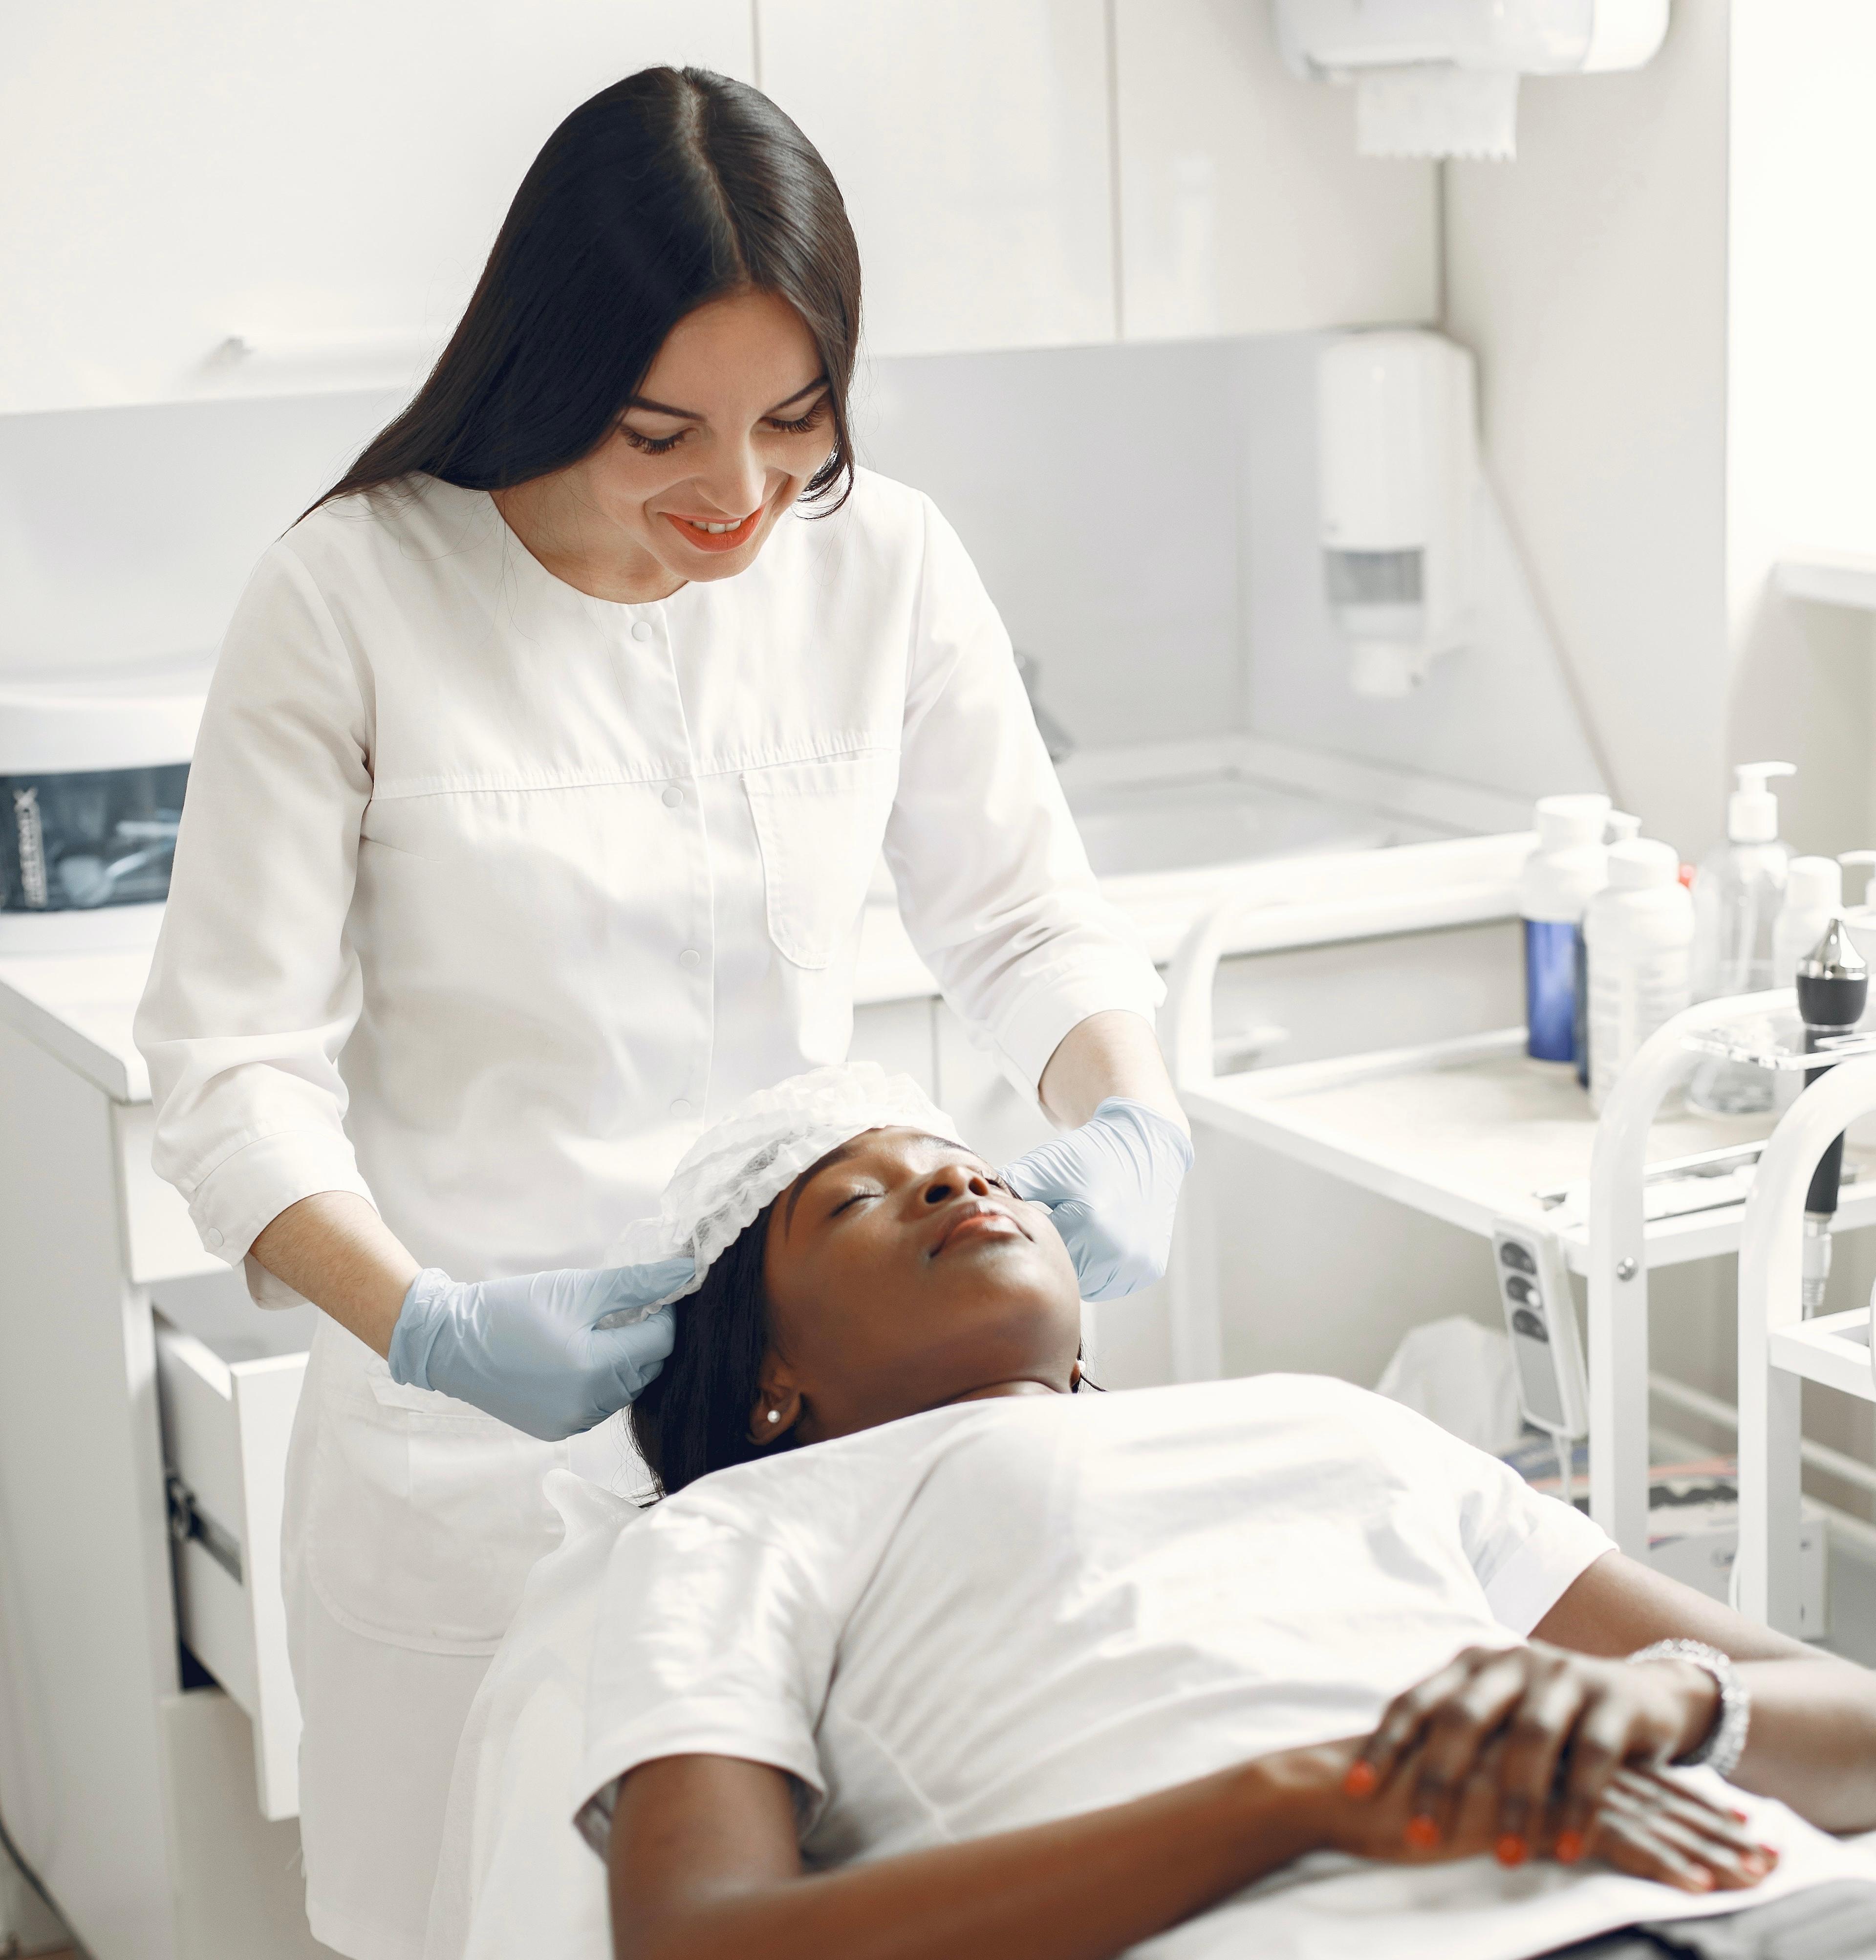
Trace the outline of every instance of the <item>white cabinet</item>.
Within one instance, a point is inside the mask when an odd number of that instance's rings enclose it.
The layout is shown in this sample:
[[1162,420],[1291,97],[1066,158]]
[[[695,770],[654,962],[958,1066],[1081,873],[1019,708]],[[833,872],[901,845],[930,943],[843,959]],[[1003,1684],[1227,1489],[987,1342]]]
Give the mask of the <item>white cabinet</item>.
[[0,78],[0,413],[235,394],[405,385],[457,320],[525,168],[558,121],[599,88],[653,61],[688,62],[761,83],[818,145],[842,186],[862,248],[870,351],[897,355],[1062,345],[1431,317],[1437,304],[1434,167],[1356,159],[1348,93],[1293,80],[1277,61],[1265,0],[544,0],[520,8],[496,0],[331,0],[295,8],[205,0],[178,10],[114,0],[16,11]]
[[[608,84],[655,61],[687,62],[753,78],[750,0],[323,0],[316,7],[205,0],[180,8],[124,0],[66,0],[59,6],[11,10],[0,79],[0,412],[149,401],[262,385],[281,392],[402,383],[440,343],[464,305],[514,190],[542,142],[572,107]],[[251,382],[215,352],[237,335],[256,348]]]
[[1281,65],[1267,0],[1114,0],[1123,329],[1127,339],[1148,340],[1433,320],[1439,309],[1438,175],[1432,163],[1358,158],[1355,152],[1352,91],[1297,80]]
[[1105,37],[1102,6],[1081,0],[757,0],[761,85],[798,123],[828,163],[847,201],[863,256],[866,343],[876,355],[1104,342],[1116,337]]

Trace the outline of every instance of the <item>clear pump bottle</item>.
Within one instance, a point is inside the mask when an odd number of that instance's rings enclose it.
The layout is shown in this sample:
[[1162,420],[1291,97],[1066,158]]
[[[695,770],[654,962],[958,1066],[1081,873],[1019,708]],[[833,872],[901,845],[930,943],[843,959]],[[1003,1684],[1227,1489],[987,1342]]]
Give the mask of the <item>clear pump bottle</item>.
[[[1772,762],[1738,765],[1738,788],[1728,800],[1726,839],[1704,857],[1693,881],[1694,931],[1693,991],[1696,1002],[1763,991],[1780,983],[1775,974],[1773,930],[1784,898],[1790,853],[1779,838],[1777,800],[1766,786],[1769,778],[1795,773],[1791,763]],[[1708,1114],[1760,1114],[1773,1107],[1774,1087],[1770,1072],[1740,1063],[1712,1060],[1696,1069],[1688,1092],[1689,1103]]]

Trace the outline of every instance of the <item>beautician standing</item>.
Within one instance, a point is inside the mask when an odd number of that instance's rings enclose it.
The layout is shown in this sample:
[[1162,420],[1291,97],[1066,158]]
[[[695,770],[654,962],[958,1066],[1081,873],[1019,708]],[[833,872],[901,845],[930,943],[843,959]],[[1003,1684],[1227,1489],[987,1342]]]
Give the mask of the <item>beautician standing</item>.
[[195,758],[167,915],[137,1029],[159,1102],[155,1160],[263,1305],[303,1296],[323,1308],[292,1444],[286,1526],[290,1641],[304,1713],[302,1822],[313,1933],[354,1960],[416,1960],[453,1751],[471,1698],[533,1561],[557,1533],[543,1476],[654,1375],[673,1338],[670,1313],[613,1330],[593,1323],[672,1293],[688,1268],[604,1270],[609,1249],[703,1124],[752,1090],[845,1054],[860,911],[882,842],[914,941],[955,1002],[1069,1131],[1009,1172],[1022,1194],[1051,1202],[1092,1297],[1129,1291],[1162,1269],[1188,1147],[1151,1031],[1158,981],[1099,898],[989,601],[955,536],[921,495],[853,468],[846,405],[860,321],[858,256],[838,192],[812,146],[764,96],[709,73],[651,69],[607,90],[567,119],[527,173],[463,322],[417,399],[260,563],[226,638]]

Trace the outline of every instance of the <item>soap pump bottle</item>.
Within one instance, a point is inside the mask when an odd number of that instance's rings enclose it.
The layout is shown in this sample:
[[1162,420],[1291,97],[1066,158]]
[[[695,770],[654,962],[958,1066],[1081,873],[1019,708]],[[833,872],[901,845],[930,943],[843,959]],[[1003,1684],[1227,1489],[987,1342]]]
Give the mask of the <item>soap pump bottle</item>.
[[[1738,787],[1728,801],[1727,838],[1703,858],[1692,885],[1695,921],[1692,990],[1696,1002],[1766,990],[1776,985],[1773,942],[1773,926],[1784,898],[1789,853],[1779,838],[1777,801],[1766,786],[1769,778],[1795,773],[1792,763],[1771,762],[1737,765]],[[1709,1059],[1696,1070],[1687,1094],[1690,1105],[1709,1114],[1759,1114],[1772,1109],[1774,1096],[1770,1072],[1739,1063]]]

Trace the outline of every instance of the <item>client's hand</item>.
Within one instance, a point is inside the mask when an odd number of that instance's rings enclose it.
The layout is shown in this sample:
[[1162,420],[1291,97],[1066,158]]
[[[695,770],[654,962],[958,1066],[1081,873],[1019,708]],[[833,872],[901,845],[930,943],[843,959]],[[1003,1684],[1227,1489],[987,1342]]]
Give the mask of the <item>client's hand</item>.
[[1005,1167],[1002,1177],[1019,1198],[1044,1204],[1074,1262],[1083,1299],[1098,1301],[1121,1297],[1162,1278],[1168,1263],[1178,1192],[1194,1157],[1191,1141],[1175,1122],[1143,1102],[1111,1096],[1100,1103],[1089,1122],[1018,1158]]
[[1623,1765],[1659,1766],[1697,1746],[1718,1714],[1715,1682],[1705,1670],[1677,1659],[1635,1663],[1600,1659],[1534,1641],[1509,1649],[1473,1648],[1393,1701],[1350,1774],[1350,1791],[1358,1796],[1391,1783],[1408,1792],[1409,1828],[1428,1845],[1440,1843],[1452,1828],[1457,1795],[1490,1755],[1498,1796],[1495,1849],[1503,1863],[1516,1863],[1530,1851],[1531,1832],[1558,1793],[1557,1855],[1568,1863],[1583,1853],[1595,1807]]
[[[1547,1802],[1529,1815],[1525,1853],[1575,1860],[1592,1853],[1626,1873],[1695,1892],[1746,1888],[1762,1881],[1776,1863],[1776,1852],[1758,1844],[1728,1812],[1658,1771],[1618,1768],[1604,1783],[1576,1846],[1562,1843],[1557,1806]],[[1349,1794],[1347,1768],[1366,1760],[1359,1745],[1345,1745],[1337,1786],[1325,1817],[1325,1838],[1331,1848],[1390,1862],[1442,1862],[1499,1851],[1499,1807],[1506,1742],[1489,1744],[1449,1790],[1445,1827],[1436,1839],[1413,1827],[1419,1822],[1414,1753],[1401,1760],[1391,1779],[1365,1796]]]
[[634,1399],[660,1372],[674,1344],[672,1312],[666,1306],[631,1325],[603,1328],[596,1324],[608,1316],[647,1307],[671,1294],[692,1275],[692,1262],[685,1256],[634,1268],[592,1271],[564,1270],[475,1283],[457,1283],[437,1269],[425,1269],[410,1284],[391,1338],[388,1360],[396,1381],[450,1394],[539,1439],[555,1440],[588,1430]]

